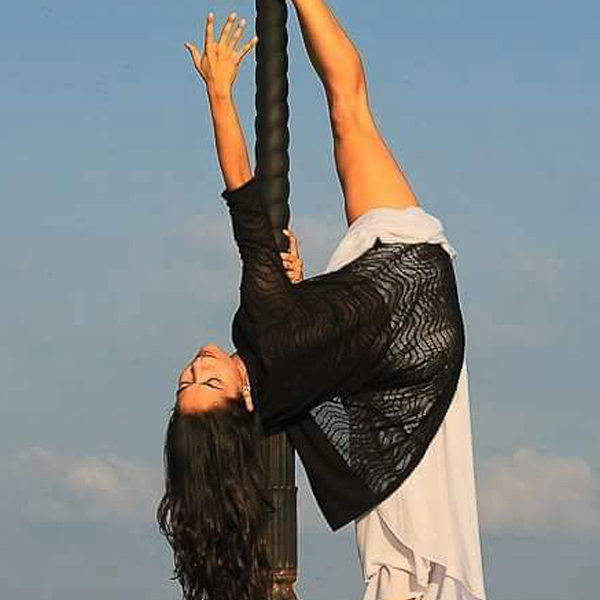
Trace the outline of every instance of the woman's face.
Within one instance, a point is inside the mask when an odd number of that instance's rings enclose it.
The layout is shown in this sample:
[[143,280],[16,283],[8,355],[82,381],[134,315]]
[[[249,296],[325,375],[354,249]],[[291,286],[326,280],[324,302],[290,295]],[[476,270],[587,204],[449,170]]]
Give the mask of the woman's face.
[[177,405],[180,412],[185,413],[201,412],[222,407],[226,403],[227,399],[238,398],[241,393],[243,384],[242,375],[233,358],[217,346],[209,344],[201,348],[195,358],[182,372],[179,377],[177,395]]

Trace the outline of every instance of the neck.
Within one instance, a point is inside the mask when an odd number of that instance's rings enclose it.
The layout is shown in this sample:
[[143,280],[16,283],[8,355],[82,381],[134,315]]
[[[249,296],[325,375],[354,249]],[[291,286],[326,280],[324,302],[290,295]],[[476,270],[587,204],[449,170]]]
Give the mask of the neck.
[[242,359],[237,352],[235,352],[229,356],[234,362],[240,373],[242,381],[246,384],[249,383],[249,377],[247,369],[245,364]]

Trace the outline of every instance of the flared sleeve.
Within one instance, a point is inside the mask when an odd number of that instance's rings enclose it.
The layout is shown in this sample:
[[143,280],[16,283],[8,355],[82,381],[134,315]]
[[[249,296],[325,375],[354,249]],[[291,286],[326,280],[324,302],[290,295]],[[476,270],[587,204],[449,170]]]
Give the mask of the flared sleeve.
[[[242,279],[240,287],[240,318],[252,324],[252,351],[259,359],[263,368],[262,397],[255,400],[263,421],[275,426],[296,418],[313,406],[337,393],[356,391],[371,375],[389,340],[390,306],[376,283],[380,278],[373,270],[359,274],[350,265],[335,272],[308,279],[298,284],[292,284],[285,273],[266,211],[259,194],[257,182],[255,177],[241,187],[221,193],[229,208],[234,235],[242,262]],[[378,268],[385,271],[385,263],[377,262]]]

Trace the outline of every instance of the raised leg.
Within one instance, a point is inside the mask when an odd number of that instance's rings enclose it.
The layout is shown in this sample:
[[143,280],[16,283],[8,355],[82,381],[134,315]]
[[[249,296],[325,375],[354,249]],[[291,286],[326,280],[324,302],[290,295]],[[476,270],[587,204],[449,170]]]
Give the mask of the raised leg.
[[349,224],[370,209],[382,207],[404,208],[418,203],[403,172],[386,144],[375,123],[369,107],[366,77],[359,51],[347,35],[324,0],[291,0],[296,10],[309,57],[324,86],[327,98],[333,137],[335,163],[345,200],[346,216]]
[[339,91],[357,90],[363,75],[360,54],[352,41],[336,18],[333,12],[324,0],[291,0],[295,8],[308,55],[312,64],[323,84],[328,97],[333,96]]

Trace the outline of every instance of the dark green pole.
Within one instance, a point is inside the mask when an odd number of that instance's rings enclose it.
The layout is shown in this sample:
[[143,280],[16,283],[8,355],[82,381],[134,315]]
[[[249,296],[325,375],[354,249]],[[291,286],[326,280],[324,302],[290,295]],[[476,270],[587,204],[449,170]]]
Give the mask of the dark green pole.
[[[266,201],[277,244],[283,251],[288,249],[287,239],[281,231],[289,222],[289,131],[288,127],[289,111],[288,103],[287,8],[286,0],[256,0],[256,32],[259,38],[257,47],[256,92],[256,118],[255,122],[256,144],[255,151],[258,179],[262,196]],[[268,475],[270,491],[275,510],[271,517],[266,535],[269,549],[269,559],[273,569],[273,600],[295,600],[294,583],[297,578],[297,518],[294,451],[284,433],[268,437],[262,442],[261,457],[265,471]]]

